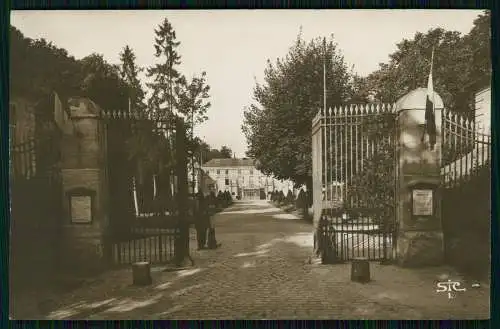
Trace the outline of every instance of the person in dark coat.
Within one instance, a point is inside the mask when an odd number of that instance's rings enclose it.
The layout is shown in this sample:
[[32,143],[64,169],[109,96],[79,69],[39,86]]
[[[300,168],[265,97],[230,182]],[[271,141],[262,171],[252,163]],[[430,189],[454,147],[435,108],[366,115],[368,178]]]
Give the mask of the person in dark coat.
[[217,197],[214,191],[212,190],[209,195],[208,198],[208,202],[207,202],[209,210],[209,216],[211,216],[216,212],[217,204]]
[[197,235],[198,249],[202,249],[206,248],[206,243],[207,231],[209,227],[209,219],[208,206],[203,193],[200,189],[196,195],[197,204],[195,216],[196,220],[195,224]]
[[[221,244],[216,242],[215,233],[215,228],[212,223],[211,218],[216,212],[216,208],[219,202],[219,198],[217,197],[213,191],[212,191],[208,199],[208,208],[211,210],[208,216],[208,224],[207,222],[208,235],[207,240],[208,238],[207,244],[209,249],[215,249],[221,246]],[[221,194],[221,192],[218,193]]]
[[300,209],[302,213],[302,215],[304,219],[307,218],[308,213],[307,210],[307,199],[306,192],[305,192],[302,187],[301,189],[298,196],[296,201],[297,201],[296,205],[297,209]]

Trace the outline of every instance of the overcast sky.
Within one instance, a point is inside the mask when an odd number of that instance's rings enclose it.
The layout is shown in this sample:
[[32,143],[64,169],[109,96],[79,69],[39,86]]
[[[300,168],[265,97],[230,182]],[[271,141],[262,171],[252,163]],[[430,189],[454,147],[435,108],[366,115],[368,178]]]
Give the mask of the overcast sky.
[[302,25],[304,40],[333,34],[349,66],[353,65],[356,72],[364,76],[378,68],[378,63],[388,61],[388,55],[397,49],[395,45],[404,38],[411,39],[416,32],[424,32],[436,27],[468,33],[480,11],[476,10],[251,10],[187,11],[141,10],[137,11],[12,11],[11,24],[21,30],[25,36],[32,38],[44,38],[65,49],[78,60],[94,52],[102,54],[109,63],[119,63],[119,53],[127,43],[135,51],[138,65],[145,67],[153,63],[154,28],[166,17],[170,20],[181,43],[179,50],[182,60],[180,71],[188,77],[206,70],[211,90],[211,107],[208,121],[196,129],[197,134],[214,147],[226,145],[236,152],[236,157],[243,157],[246,149],[246,141],[242,132],[243,108],[252,102],[252,91],[256,80],[262,80],[267,59],[274,60],[287,54]]

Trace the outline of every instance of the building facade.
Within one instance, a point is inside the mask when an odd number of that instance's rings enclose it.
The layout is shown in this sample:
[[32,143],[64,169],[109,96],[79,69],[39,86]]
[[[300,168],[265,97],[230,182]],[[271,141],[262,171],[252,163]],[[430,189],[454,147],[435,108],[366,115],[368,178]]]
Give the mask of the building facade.
[[[208,195],[212,191],[216,193],[218,192],[217,182],[208,175],[202,168],[197,161],[194,165],[194,176],[193,173],[193,166],[191,165],[188,166],[188,177],[189,191],[196,193],[201,189],[204,195]],[[194,178],[194,184],[193,181],[193,176]]]
[[480,130],[484,129],[484,133],[489,135],[491,132],[491,86],[488,86],[480,90],[476,93],[474,98],[475,108],[475,119],[476,125]]
[[289,181],[284,181],[273,178],[264,174],[256,168],[254,160],[246,158],[241,159],[233,158],[228,158],[224,159],[213,159],[209,161],[202,166],[203,171],[209,178],[215,182],[214,186],[217,191],[229,191],[233,197],[239,196],[242,199],[256,199],[267,198],[270,192],[283,190],[286,195],[289,189],[293,191],[293,183]]

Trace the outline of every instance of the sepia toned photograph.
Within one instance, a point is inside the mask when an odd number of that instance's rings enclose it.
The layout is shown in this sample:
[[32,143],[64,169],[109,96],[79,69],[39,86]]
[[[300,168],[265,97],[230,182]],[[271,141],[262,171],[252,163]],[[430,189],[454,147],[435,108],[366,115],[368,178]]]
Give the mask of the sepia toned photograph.
[[9,104],[10,190],[9,310],[11,320],[63,320],[250,319],[380,319],[384,320],[490,319],[491,207],[491,13],[486,10],[223,10],[20,10],[11,12]]

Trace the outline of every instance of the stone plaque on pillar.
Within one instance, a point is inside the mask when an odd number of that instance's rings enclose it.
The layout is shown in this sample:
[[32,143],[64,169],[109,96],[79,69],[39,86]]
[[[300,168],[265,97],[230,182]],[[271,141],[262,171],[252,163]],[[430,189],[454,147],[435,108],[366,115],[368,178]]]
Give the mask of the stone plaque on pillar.
[[76,188],[67,192],[69,207],[70,222],[73,224],[91,224],[93,221],[95,209],[94,202],[95,195],[95,191],[90,189],[84,188]]
[[434,198],[432,189],[414,189],[412,192],[412,214],[415,216],[433,216],[434,212],[433,199]]

